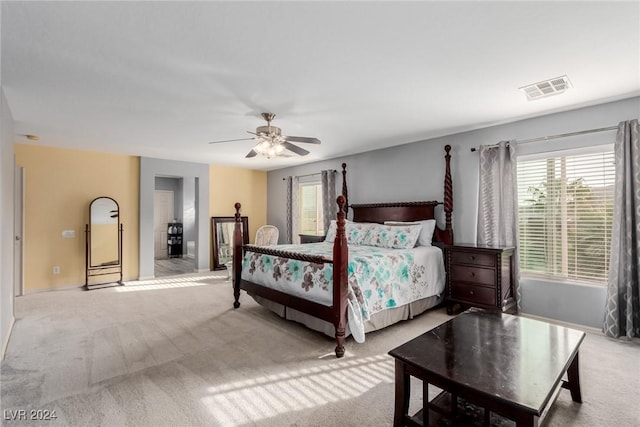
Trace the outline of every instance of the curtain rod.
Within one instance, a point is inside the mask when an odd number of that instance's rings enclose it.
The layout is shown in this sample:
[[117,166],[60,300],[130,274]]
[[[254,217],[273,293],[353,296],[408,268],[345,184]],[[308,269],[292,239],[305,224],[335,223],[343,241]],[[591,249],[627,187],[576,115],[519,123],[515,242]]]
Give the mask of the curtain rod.
[[[585,134],[605,131],[616,130],[619,126],[611,126],[609,127],[599,128],[587,130],[573,132],[548,136],[546,136],[530,139],[518,141],[519,140],[513,141],[519,144],[549,140],[567,137]],[[471,152],[475,152],[479,149],[475,147],[471,147]]]
[[[317,175],[321,175],[321,172],[317,172],[319,173],[314,173],[310,174],[295,176],[295,177],[299,178],[312,176]],[[328,171],[336,173],[338,171],[334,169]],[[286,180],[286,177],[283,177],[282,180]]]

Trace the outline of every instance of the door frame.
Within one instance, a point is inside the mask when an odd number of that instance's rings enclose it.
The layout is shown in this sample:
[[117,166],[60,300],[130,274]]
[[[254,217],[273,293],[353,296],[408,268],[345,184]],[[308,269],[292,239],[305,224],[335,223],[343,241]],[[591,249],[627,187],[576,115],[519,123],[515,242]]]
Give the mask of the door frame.
[[14,297],[20,296],[24,295],[24,255],[25,247],[24,236],[25,222],[24,215],[25,193],[25,167],[18,167],[14,162],[14,227],[13,231],[14,273]]

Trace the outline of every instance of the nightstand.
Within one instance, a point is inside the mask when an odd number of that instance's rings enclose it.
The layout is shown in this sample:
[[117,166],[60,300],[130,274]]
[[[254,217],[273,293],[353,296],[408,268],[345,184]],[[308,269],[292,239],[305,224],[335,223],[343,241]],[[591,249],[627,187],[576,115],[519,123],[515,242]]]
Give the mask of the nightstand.
[[515,247],[492,247],[473,244],[456,244],[446,247],[446,258],[447,280],[446,297],[448,304],[447,312],[451,314],[453,304],[458,303],[464,306],[473,306],[505,312],[516,312],[512,278]]
[[322,242],[326,239],[324,235],[319,236],[317,235],[311,235],[299,234],[300,242],[302,244],[311,243]]

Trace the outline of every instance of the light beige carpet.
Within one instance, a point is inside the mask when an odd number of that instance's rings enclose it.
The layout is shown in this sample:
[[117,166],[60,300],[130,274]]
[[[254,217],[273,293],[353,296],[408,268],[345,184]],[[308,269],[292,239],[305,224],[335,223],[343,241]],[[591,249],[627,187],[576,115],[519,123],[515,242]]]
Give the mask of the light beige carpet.
[[[392,424],[394,391],[393,361],[386,353],[394,347],[449,319],[441,308],[367,336],[364,345],[347,340],[347,356],[341,360],[333,357],[334,340],[274,316],[243,293],[239,310],[232,309],[232,289],[224,274],[206,274],[132,284],[122,287],[88,291],[62,291],[29,295],[16,299],[17,320],[1,370],[2,425],[93,426],[388,426]],[[583,405],[573,403],[567,390],[563,390],[544,424],[550,426],[640,426],[640,412],[637,400],[640,393],[640,345],[611,340],[589,332],[580,352]],[[8,420],[18,410],[53,410],[58,418],[49,422]],[[421,386],[413,382],[412,410],[421,406]]]

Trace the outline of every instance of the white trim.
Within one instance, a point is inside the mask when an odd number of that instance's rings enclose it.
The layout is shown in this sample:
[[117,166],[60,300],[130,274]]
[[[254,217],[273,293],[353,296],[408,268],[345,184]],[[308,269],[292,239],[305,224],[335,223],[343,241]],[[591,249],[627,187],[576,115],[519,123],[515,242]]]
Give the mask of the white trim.
[[542,321],[553,324],[583,331],[600,335],[604,335],[601,330],[593,327],[561,321],[554,319],[544,317],[526,313],[521,312],[520,315],[524,317]]
[[9,341],[12,334],[13,329],[15,322],[15,317],[11,315],[11,321],[9,325],[6,341],[2,343],[2,351],[0,355],[0,360],[4,360],[4,358],[6,354],[6,350],[8,346]]
[[81,284],[73,285],[69,285],[57,287],[49,287],[36,289],[36,290],[27,291],[21,296],[46,292],[70,290],[82,288],[86,285],[83,283]]

